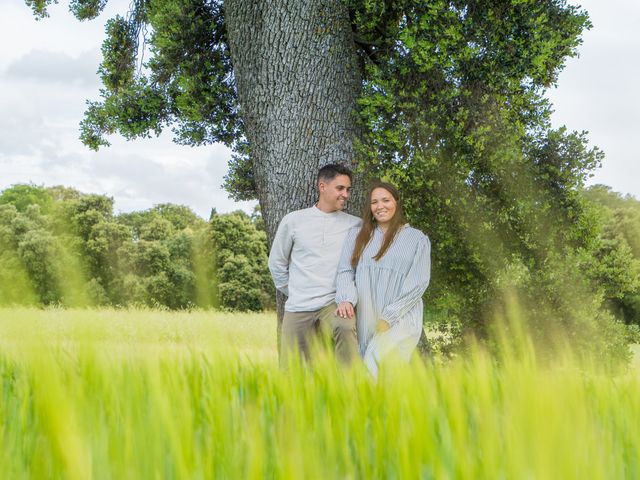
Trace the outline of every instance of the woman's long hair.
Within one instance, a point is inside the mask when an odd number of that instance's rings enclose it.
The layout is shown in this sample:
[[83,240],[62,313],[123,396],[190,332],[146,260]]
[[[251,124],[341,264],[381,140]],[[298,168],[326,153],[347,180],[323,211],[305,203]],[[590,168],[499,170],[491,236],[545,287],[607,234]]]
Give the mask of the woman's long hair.
[[378,252],[373,258],[377,261],[384,256],[394,239],[400,228],[407,222],[404,213],[398,189],[393,185],[385,182],[375,181],[369,188],[367,196],[367,200],[364,206],[362,216],[363,221],[362,226],[356,238],[355,245],[351,260],[351,265],[355,268],[366,246],[370,241],[377,224],[371,210],[371,199],[373,191],[378,188],[383,188],[392,195],[396,202],[396,210],[394,215],[391,219],[387,230],[384,234],[383,242]]

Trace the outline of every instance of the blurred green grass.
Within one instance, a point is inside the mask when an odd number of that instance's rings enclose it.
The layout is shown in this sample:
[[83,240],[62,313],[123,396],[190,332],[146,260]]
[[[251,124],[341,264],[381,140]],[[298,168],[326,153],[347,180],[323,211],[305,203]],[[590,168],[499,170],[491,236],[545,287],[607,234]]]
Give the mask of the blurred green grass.
[[375,383],[360,364],[349,370],[338,367],[331,355],[319,355],[312,370],[294,361],[286,372],[277,367],[274,314],[231,314],[216,312],[173,312],[142,310],[68,310],[0,309],[0,422],[0,470],[3,478],[139,479],[144,478],[297,478],[572,479],[639,478],[640,440],[636,427],[640,412],[640,383],[635,368],[613,375],[590,365],[580,364],[569,355],[559,357],[554,365],[539,363],[524,334],[501,339],[510,345],[495,356],[476,346],[466,355],[447,361],[423,362],[416,358],[408,367],[391,358],[383,365],[379,381]]
[[236,354],[250,356],[252,360],[258,360],[277,363],[276,336],[276,316],[274,312],[256,313],[233,313],[214,311],[171,311],[147,309],[40,309],[28,308],[0,308],[0,347],[5,351],[14,347],[19,350],[30,344],[38,346],[41,342],[51,345],[64,345],[69,348],[90,347],[107,355],[159,353],[166,352],[198,353],[211,354],[222,349],[231,350]]

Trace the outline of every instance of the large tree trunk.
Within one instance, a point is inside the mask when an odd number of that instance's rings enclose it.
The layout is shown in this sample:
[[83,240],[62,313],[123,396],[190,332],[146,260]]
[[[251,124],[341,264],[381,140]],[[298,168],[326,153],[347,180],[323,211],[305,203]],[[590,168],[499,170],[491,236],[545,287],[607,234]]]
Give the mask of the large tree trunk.
[[[251,151],[250,155],[262,212],[271,244],[281,218],[290,211],[311,206],[317,199],[315,179],[319,167],[325,164],[338,162],[354,166],[354,139],[357,132],[354,112],[361,85],[361,75],[347,9],[343,0],[225,0],[225,20],[242,116]],[[356,182],[349,210],[359,212],[362,186]],[[278,294],[279,326],[281,319],[283,297]]]
[[342,0],[225,0],[225,20],[237,86],[240,108],[251,150],[251,160],[261,207],[269,236],[272,240],[281,217],[290,211],[310,206],[316,199],[315,177],[319,167],[327,163],[340,162],[353,165],[356,128],[354,110],[362,82],[347,10]]

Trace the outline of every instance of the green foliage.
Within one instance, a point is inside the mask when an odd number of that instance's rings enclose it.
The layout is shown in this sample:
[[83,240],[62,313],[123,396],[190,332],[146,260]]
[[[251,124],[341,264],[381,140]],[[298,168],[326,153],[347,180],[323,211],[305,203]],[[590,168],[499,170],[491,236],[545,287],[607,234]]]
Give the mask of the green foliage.
[[210,225],[184,206],[160,203],[147,211],[113,215],[113,199],[102,195],[86,194],[64,187],[45,188],[28,185],[16,185],[0,193],[0,304],[125,305],[142,305],[180,309],[195,306],[257,311],[273,307],[273,289],[267,267],[266,234],[255,227],[259,217],[252,219],[245,214],[216,215]]
[[[242,126],[239,118],[232,69],[225,34],[222,2],[203,0],[173,0],[150,2],[135,2],[127,18],[118,16],[108,22],[100,73],[105,88],[101,92],[103,101],[91,102],[81,126],[83,142],[94,149],[108,144],[105,135],[118,132],[127,138],[145,137],[152,132],[158,134],[164,125],[173,125],[176,140],[184,144],[195,145],[220,142],[230,146],[242,138]],[[140,33],[147,31],[153,32],[145,40],[145,46],[151,51],[151,58],[145,65],[144,71],[135,71]]]
[[602,226],[594,247],[594,254],[590,263],[589,275],[603,288],[605,301],[610,311],[627,324],[640,325],[640,202],[631,196],[624,197],[604,185],[596,185],[584,190],[583,195],[593,209],[593,213]]
[[58,0],[25,0],[26,5],[31,8],[35,16],[38,20],[48,17],[47,6],[58,3]]
[[125,89],[133,83],[137,42],[135,27],[121,16],[117,16],[106,23],[106,39],[102,47],[103,60],[100,66],[99,71],[100,77],[105,87],[113,92],[118,93],[121,89]]
[[31,304],[35,303],[50,304],[64,303],[71,306],[87,304],[87,300],[82,291],[82,274],[77,271],[77,265],[70,248],[63,239],[53,234],[52,229],[51,216],[43,215],[38,204],[30,204],[23,213],[10,204],[0,206],[0,245],[3,251],[0,262],[0,290],[4,291],[0,298],[4,304]]
[[29,305],[37,303],[37,297],[24,264],[21,260],[18,250],[20,233],[20,214],[14,205],[6,204],[0,206],[0,305],[23,304]]
[[87,20],[95,18],[99,15],[107,4],[108,0],[71,0],[69,7],[70,9],[79,20]]
[[102,104],[95,102],[88,102],[88,110],[85,118],[81,123],[81,139],[86,145],[95,150],[102,146],[109,146],[109,142],[103,136],[117,131],[127,139],[142,138],[149,138],[152,132],[159,136],[164,122],[163,118],[167,109],[166,100],[154,85],[149,84],[143,80],[137,80],[118,95],[110,97]]
[[162,218],[166,220],[177,230],[183,230],[187,228],[199,228],[205,225],[200,218],[188,207],[181,205],[177,205],[166,203],[154,206],[150,211],[158,214]]
[[244,311],[257,311],[267,308],[274,308],[275,292],[267,264],[267,238],[265,232],[257,229],[250,217],[243,212],[239,211],[228,215],[214,215],[210,222],[210,230],[213,243],[217,246],[216,263],[218,274],[218,284],[221,306],[232,309]]
[[4,190],[0,193],[0,205],[12,204],[19,212],[24,213],[30,205],[38,205],[43,213],[47,213],[51,211],[53,200],[50,195],[43,187],[39,187],[32,184],[16,184]]
[[248,142],[240,142],[234,148],[235,152],[231,157],[228,167],[229,167],[228,173],[224,178],[224,182],[223,186],[229,194],[231,198],[237,201],[250,200],[257,198],[257,191],[252,167]]
[[603,185],[596,185],[590,187],[584,191],[584,196],[597,210],[597,214],[600,221],[604,223],[609,238],[615,235],[620,235],[625,243],[629,246],[635,258],[640,258],[640,201],[629,195],[623,197],[621,194],[612,191],[611,188]]

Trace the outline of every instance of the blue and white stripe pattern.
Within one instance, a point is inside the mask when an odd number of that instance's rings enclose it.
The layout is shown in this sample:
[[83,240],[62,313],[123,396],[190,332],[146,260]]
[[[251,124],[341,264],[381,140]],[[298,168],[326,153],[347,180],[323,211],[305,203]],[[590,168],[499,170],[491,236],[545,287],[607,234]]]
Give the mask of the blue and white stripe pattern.
[[[380,357],[393,346],[397,347],[400,354],[408,359],[419,340],[423,325],[423,307],[422,296],[428,286],[430,278],[430,242],[427,236],[406,224],[397,233],[396,237],[383,257],[378,261],[373,259],[379,250],[383,240],[383,231],[379,228],[375,229],[371,240],[364,250],[356,267],[351,267],[351,258],[359,228],[351,228],[347,236],[338,266],[336,284],[336,303],[347,301],[357,306],[357,330],[360,353],[375,376],[377,372],[377,363]],[[376,325],[379,319],[385,321],[392,327],[387,331],[376,335]]]

